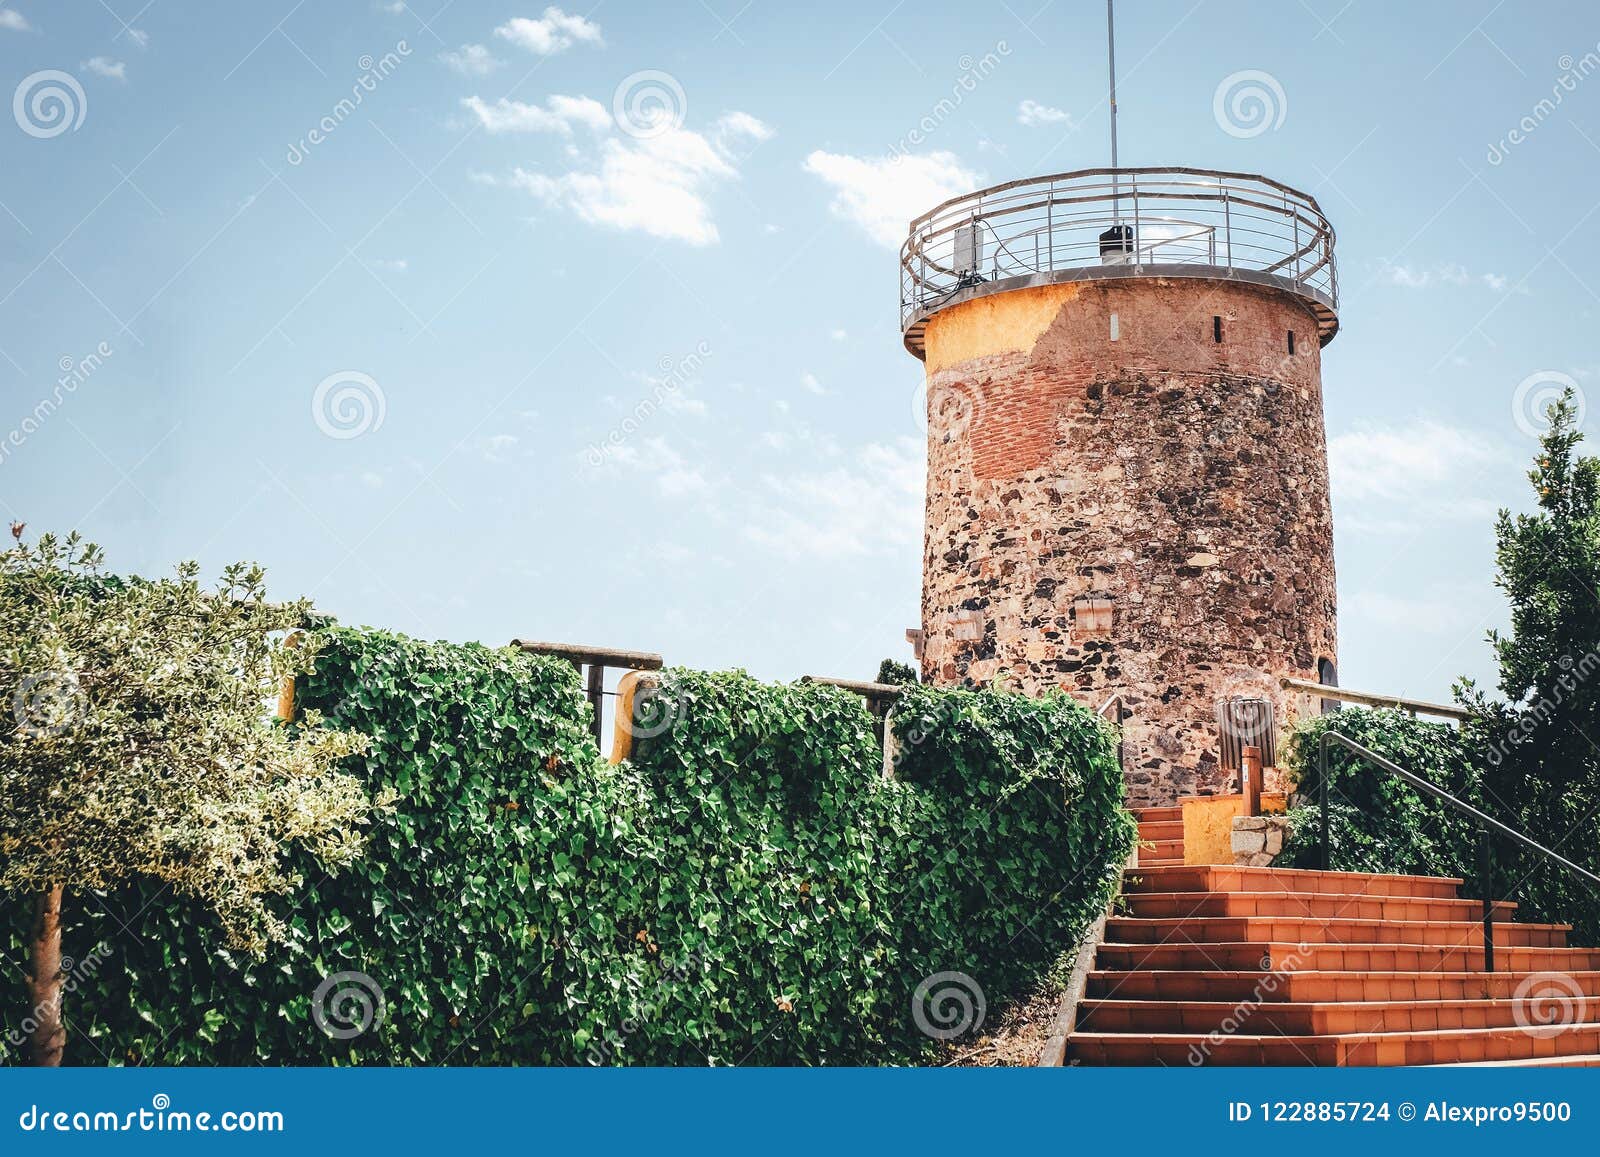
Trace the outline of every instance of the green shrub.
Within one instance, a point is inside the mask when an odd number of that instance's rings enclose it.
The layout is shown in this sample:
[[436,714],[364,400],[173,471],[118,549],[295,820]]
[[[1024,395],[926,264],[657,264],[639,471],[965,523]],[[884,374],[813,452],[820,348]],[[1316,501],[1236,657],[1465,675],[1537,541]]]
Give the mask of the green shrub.
[[[1330,866],[1333,870],[1451,876],[1463,875],[1475,882],[1478,875],[1476,829],[1463,815],[1335,743],[1329,747],[1329,807],[1332,838]],[[1292,735],[1288,749],[1288,764],[1300,806],[1290,810],[1291,830],[1280,862],[1292,867],[1321,867],[1320,775],[1317,744],[1324,731],[1335,731],[1476,806],[1480,799],[1481,774],[1468,736],[1448,725],[1422,721],[1397,710],[1346,710],[1310,719]]]
[[[604,764],[588,734],[589,710],[570,664],[504,650],[424,643],[381,632],[330,629],[298,700],[373,741],[347,768],[371,787],[393,787],[398,805],[374,824],[366,857],[335,878],[297,861],[304,882],[280,913],[291,929],[289,944],[254,962],[225,952],[213,920],[151,887],[82,899],[65,943],[81,959],[103,943],[68,995],[70,1064],[873,1063],[915,1060],[931,1045],[911,1017],[911,995],[923,978],[945,970],[971,974],[992,1003],[1025,991],[1105,905],[1134,838],[1110,730],[1062,695],[1034,701],[998,692],[909,688],[895,715],[901,778],[885,778],[873,721],[859,696],[820,684],[761,684],[741,673],[666,672],[660,684],[666,730],[639,744],[633,763]],[[382,1018],[350,1038],[327,1036],[312,1017],[318,988],[338,973],[363,973],[382,994]],[[27,916],[11,907],[8,955],[18,957]],[[359,1007],[320,1002],[336,1030]]]
[[[1596,796],[1592,778],[1570,781],[1565,791],[1550,791],[1547,785],[1519,782],[1526,765],[1496,759],[1491,727],[1471,722],[1461,728],[1421,721],[1398,711],[1345,710],[1311,720],[1294,733],[1289,746],[1289,767],[1298,784],[1299,805],[1290,812],[1291,830],[1280,863],[1295,867],[1321,867],[1317,741],[1324,731],[1333,729],[1590,870],[1600,872],[1600,822],[1586,801]],[[1484,893],[1478,823],[1335,744],[1330,749],[1330,867],[1335,870],[1455,876],[1464,879],[1463,895],[1478,897]],[[1574,924],[1573,943],[1600,944],[1600,891],[1544,857],[1498,835],[1491,839],[1493,897],[1518,901],[1518,919]]]

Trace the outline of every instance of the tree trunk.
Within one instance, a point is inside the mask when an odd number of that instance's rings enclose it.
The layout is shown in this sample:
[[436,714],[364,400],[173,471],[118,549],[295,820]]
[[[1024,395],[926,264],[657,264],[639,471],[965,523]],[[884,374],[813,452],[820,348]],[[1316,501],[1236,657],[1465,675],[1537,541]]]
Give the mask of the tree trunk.
[[58,1067],[61,1063],[65,1040],[65,1031],[61,1016],[61,1005],[63,980],[61,964],[61,916],[62,886],[57,886],[35,894],[35,913],[30,948],[31,971],[28,977],[28,990],[31,1003],[30,1060],[34,1066]]

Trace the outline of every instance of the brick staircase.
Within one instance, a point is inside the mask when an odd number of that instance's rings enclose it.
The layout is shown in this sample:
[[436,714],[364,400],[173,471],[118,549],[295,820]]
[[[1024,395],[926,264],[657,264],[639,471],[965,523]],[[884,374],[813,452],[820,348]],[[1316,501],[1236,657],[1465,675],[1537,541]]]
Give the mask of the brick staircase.
[[1068,1063],[1110,1065],[1384,1065],[1425,1064],[1600,1065],[1600,949],[1568,948],[1565,925],[1513,923],[1515,904],[1495,905],[1495,973],[1483,973],[1481,902],[1459,896],[1460,879],[1183,864],[1181,808],[1146,808],[1136,812],[1143,842],[1139,867],[1126,873],[1120,912],[1108,920],[1067,1047]]

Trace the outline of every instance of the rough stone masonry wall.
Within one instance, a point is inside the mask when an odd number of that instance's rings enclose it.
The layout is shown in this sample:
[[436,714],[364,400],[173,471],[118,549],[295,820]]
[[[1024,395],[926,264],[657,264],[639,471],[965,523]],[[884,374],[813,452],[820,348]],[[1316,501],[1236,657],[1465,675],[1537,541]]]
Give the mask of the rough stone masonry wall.
[[1165,803],[1201,788],[1222,788],[1214,702],[1227,694],[1266,694],[1279,701],[1281,720],[1291,706],[1274,681],[1282,673],[1315,679],[1318,658],[1335,659],[1335,589],[1318,343],[1313,315],[1288,295],[1231,282],[1133,279],[1057,285],[997,294],[941,310],[928,327],[929,446],[923,611],[923,677],[944,684],[1008,675],[1030,694],[1061,686],[1095,707],[1115,691],[1126,697],[1129,793],[1135,803]]

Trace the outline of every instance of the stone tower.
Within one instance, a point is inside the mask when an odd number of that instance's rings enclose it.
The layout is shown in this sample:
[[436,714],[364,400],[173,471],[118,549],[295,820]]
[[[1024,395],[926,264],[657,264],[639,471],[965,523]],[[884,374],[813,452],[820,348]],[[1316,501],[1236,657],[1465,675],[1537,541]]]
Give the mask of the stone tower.
[[1062,687],[1095,709],[1120,700],[1130,796],[1137,803],[1165,803],[1197,789],[1222,787],[1217,702],[1237,695],[1270,697],[1284,722],[1292,711],[1279,676],[1328,681],[1336,663],[1335,582],[1319,358],[1338,327],[1333,230],[1312,197],[1255,175],[1192,170],[1091,170],[1014,182],[949,201],[913,222],[902,255],[902,317],[906,347],[926,362],[928,467],[921,657],[924,678],[941,685],[1004,676],[1031,693]]

